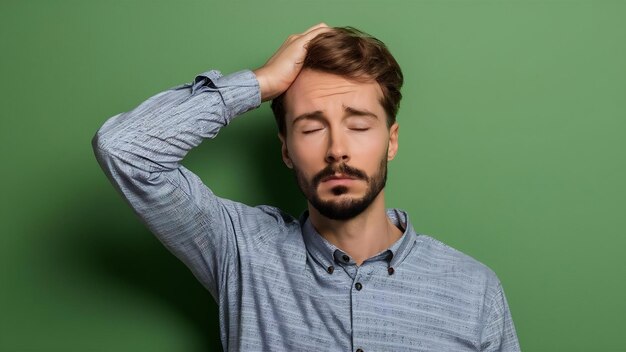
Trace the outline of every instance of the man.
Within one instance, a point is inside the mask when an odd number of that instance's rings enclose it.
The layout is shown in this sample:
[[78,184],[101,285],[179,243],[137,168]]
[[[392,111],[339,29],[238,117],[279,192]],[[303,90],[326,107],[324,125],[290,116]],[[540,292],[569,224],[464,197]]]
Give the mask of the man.
[[[244,70],[224,77],[214,70],[197,76],[193,82],[155,95],[131,111],[109,118],[93,139],[94,150],[101,167],[134,210],[163,243],[190,268],[219,304],[222,347],[229,351],[519,351],[519,345],[502,287],[494,273],[482,264],[428,236],[416,234],[405,211],[385,208],[384,193],[388,161],[393,159],[398,149],[398,125],[395,121],[401,95],[402,72],[383,43],[356,30],[318,25],[299,35],[290,36],[265,65],[254,71]],[[179,164],[188,151],[212,137],[235,117],[271,99],[278,125],[284,163],[295,172],[297,182],[308,202],[308,209],[297,219],[271,206],[252,207],[215,196],[197,176]]]

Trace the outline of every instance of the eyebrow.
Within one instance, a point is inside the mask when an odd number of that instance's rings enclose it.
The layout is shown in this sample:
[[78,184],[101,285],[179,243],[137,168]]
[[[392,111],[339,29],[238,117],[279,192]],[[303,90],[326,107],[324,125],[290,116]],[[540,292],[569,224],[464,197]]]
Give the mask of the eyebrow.
[[[378,119],[377,115],[369,111],[365,110],[361,110],[350,107],[344,107],[344,112],[345,110],[344,118],[350,116],[364,116],[373,118]],[[315,111],[302,114],[298,116],[293,120],[292,125],[295,125],[298,121],[307,119],[316,120],[322,120],[324,116],[323,112],[319,110]]]
[[367,116],[371,117],[378,120],[378,116],[372,112],[365,110],[361,110],[355,109],[351,107],[345,107],[345,112],[346,112],[344,116]]
[[292,126],[296,124],[298,121],[303,120],[309,119],[312,120],[321,120],[323,117],[323,112],[318,110],[319,111],[310,112],[302,114],[298,116],[293,120],[292,125]]

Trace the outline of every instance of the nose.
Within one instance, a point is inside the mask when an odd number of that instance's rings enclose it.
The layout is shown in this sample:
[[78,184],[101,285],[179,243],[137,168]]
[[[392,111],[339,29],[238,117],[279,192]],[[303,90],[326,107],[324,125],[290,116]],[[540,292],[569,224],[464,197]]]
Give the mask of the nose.
[[337,163],[344,163],[348,162],[350,158],[349,156],[348,149],[344,140],[340,134],[340,132],[329,133],[328,147],[325,159],[326,162],[330,164]]

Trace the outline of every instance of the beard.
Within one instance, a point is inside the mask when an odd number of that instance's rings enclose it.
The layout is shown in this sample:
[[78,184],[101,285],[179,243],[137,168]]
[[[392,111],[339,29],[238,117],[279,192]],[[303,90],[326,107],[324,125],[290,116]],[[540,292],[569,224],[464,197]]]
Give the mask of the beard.
[[[328,218],[334,220],[348,220],[354,218],[368,208],[385,186],[387,178],[387,160],[385,154],[380,163],[377,173],[371,177],[361,170],[351,167],[345,164],[334,164],[329,165],[317,174],[309,181],[298,168],[294,165],[293,169],[299,187],[305,197],[309,202],[319,213]],[[319,195],[318,190],[319,185],[324,178],[335,175],[336,172],[356,179],[365,181],[367,185],[367,189],[365,195],[360,198],[350,198],[346,197],[340,200],[322,200]],[[339,185],[332,188],[331,191],[334,196],[341,196],[349,191],[348,187]]]

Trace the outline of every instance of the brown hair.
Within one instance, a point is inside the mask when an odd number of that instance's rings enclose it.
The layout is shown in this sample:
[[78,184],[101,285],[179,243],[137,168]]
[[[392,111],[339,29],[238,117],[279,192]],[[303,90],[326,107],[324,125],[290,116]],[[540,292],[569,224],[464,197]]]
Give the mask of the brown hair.
[[[319,71],[338,75],[358,81],[366,81],[375,80],[380,86],[383,96],[380,102],[387,115],[387,124],[389,128],[395,121],[402,96],[400,90],[403,83],[403,75],[398,64],[383,42],[353,27],[334,27],[333,30],[319,34],[308,43],[307,50],[302,69],[306,68]],[[284,97],[284,93],[272,100],[271,106],[281,135],[285,135],[286,131]]]

